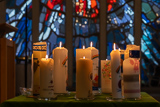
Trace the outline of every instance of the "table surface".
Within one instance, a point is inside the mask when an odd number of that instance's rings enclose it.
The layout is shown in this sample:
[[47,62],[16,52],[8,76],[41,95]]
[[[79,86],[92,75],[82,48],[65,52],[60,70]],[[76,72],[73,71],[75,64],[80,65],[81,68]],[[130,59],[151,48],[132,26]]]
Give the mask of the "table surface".
[[58,96],[56,100],[46,101],[40,101],[34,98],[27,98],[24,96],[18,96],[9,100],[6,101],[1,104],[0,107],[54,107],[52,106],[57,107],[88,107],[86,106],[93,107],[123,107],[127,106],[132,107],[160,107],[160,103],[148,94],[144,92],[141,92],[142,99],[138,101],[127,101],[127,100],[116,102],[118,101],[108,101],[107,102],[106,97],[110,97],[110,95],[108,94],[97,95],[94,100],[86,101],[83,100],[79,101],[75,100],[74,95],[75,97],[75,93],[71,93],[71,95],[59,96]]

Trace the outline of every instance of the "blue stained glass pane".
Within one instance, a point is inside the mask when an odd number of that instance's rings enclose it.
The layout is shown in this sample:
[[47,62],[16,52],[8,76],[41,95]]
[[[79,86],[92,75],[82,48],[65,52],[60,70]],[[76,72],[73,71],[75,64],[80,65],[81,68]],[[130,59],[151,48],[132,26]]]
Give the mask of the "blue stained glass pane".
[[16,0],[16,4],[17,6],[21,5],[24,1],[25,0]]
[[148,22],[149,24],[150,20],[148,20],[146,16],[142,13],[141,15],[143,20],[144,19],[147,24]]
[[20,52],[18,53],[18,57],[20,57],[24,51],[26,44],[26,42],[25,42],[23,43],[22,43]]
[[65,42],[65,38],[59,38],[61,37],[57,38],[57,43],[58,45],[61,41],[64,46]]

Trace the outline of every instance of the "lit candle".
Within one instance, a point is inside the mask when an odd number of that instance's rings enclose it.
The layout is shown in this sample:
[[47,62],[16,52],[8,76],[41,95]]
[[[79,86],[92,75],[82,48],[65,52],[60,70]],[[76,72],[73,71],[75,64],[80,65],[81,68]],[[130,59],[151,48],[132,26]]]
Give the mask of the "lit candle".
[[102,93],[112,93],[112,88],[111,73],[111,61],[106,59],[107,60],[101,60],[101,87]]
[[54,95],[54,91],[53,76],[53,71],[54,67],[53,64],[54,62],[52,58],[48,58],[48,55],[46,55],[46,58],[41,58],[40,65],[40,97],[43,98],[52,98]]
[[99,53],[98,48],[97,50],[94,46],[93,48],[93,42],[91,42],[90,45],[90,47],[86,48],[91,51],[90,55],[92,56],[90,57],[93,62],[93,68],[92,75],[93,89],[93,93],[96,93],[94,94],[98,93],[98,74],[99,60]]
[[116,50],[115,43],[114,44],[114,51],[113,49],[110,55],[111,55],[111,68],[112,82],[112,98],[115,99],[121,99],[121,77],[119,76],[121,76],[120,61],[120,54],[119,50]]
[[79,99],[89,99],[93,97],[92,94],[92,72],[93,64],[92,66],[93,61],[87,58],[84,57],[79,59],[76,61],[76,98]]
[[47,53],[47,46],[46,42],[36,42],[38,43],[33,43],[33,61],[32,59],[33,63],[33,74],[32,72],[33,76],[33,95],[39,95],[40,93],[40,62],[41,58],[45,58],[45,57]]
[[59,47],[55,48],[52,52],[53,54],[53,58],[55,63],[54,64],[54,92],[58,94],[63,94],[67,93],[66,87],[67,87],[68,71],[68,50],[66,48],[62,47],[62,43],[61,41]]
[[83,57],[84,56],[87,58],[91,59],[91,51],[87,49],[86,50],[84,45],[83,44],[83,49],[76,49],[76,60],[77,60]]

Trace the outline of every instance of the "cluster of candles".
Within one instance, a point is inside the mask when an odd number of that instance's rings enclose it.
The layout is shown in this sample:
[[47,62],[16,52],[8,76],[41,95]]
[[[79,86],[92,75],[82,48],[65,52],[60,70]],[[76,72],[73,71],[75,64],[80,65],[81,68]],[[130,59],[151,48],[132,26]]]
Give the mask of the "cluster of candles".
[[[127,45],[127,49],[125,51],[121,50],[116,50],[115,45],[114,43],[114,51],[113,49],[110,55],[111,55],[111,60],[101,60],[101,85],[102,93],[112,93],[112,99],[132,98],[137,99],[135,98],[140,98],[140,89],[139,68],[139,59],[137,55],[137,54],[139,50],[139,46],[131,45]],[[56,92],[57,95],[58,94],[63,94],[67,93],[67,88],[66,90],[67,85],[68,73],[68,65],[67,67],[68,59],[68,51],[66,48],[62,47],[61,48],[62,44],[60,41],[60,46],[56,48],[52,51],[53,57],[53,59],[46,56],[46,58],[41,58],[40,65],[40,97],[45,98],[52,98]],[[93,99],[95,94],[99,92],[92,89],[98,90],[98,77],[99,60],[98,55],[99,57],[99,50],[92,46],[93,44],[91,41],[90,47],[86,48],[83,45],[83,49],[76,49],[76,99]],[[124,53],[125,60],[123,61],[122,62],[121,57]]]
[[[136,100],[140,99],[140,70],[139,65],[140,47],[135,45],[127,45],[127,46],[126,50],[121,50],[116,49],[116,45],[114,43],[114,50],[112,50],[111,54],[110,52],[111,60],[101,60],[101,85],[102,93],[112,93],[112,99],[116,100],[125,99],[131,99]],[[124,58],[124,62],[123,60]]]

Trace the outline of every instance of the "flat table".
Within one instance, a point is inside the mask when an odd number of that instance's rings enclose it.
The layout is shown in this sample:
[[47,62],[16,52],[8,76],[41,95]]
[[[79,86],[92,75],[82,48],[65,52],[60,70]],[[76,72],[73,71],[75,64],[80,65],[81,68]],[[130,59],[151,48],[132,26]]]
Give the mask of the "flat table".
[[110,95],[108,94],[97,95],[94,100],[86,101],[83,100],[79,101],[75,100],[74,95],[75,97],[75,93],[71,93],[71,95],[62,96],[58,96],[56,100],[46,101],[40,101],[34,98],[28,98],[24,96],[18,96],[9,100],[6,101],[1,104],[0,107],[160,107],[160,103],[148,94],[144,92],[141,92],[142,99],[138,101],[126,101],[128,100],[118,102],[116,101],[108,101],[107,102],[106,97],[110,97]]

